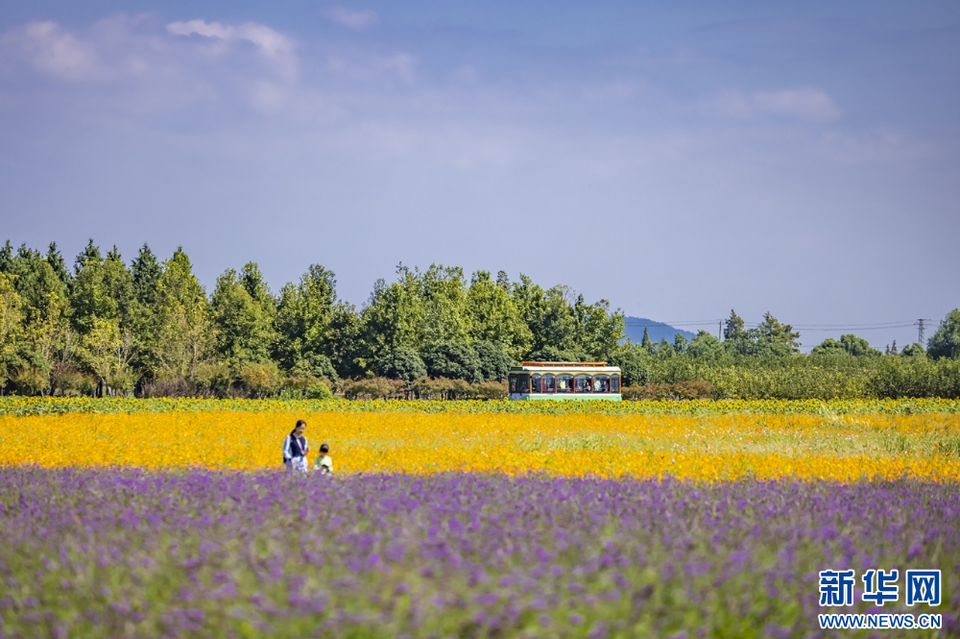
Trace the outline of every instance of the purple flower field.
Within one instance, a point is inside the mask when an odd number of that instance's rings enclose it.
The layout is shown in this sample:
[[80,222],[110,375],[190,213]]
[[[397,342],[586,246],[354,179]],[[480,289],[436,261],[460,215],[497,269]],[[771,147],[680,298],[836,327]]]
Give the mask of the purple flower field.
[[[459,474],[433,475],[354,475],[335,479],[197,470],[164,473],[133,470],[0,467],[0,636],[9,637],[740,637],[864,636],[860,631],[820,631],[818,612],[866,612],[860,577],[867,569],[942,569],[942,605],[906,607],[903,595],[881,612],[941,613],[943,630],[874,631],[880,636],[958,636],[960,601],[960,491],[955,484],[914,482],[840,484],[748,481],[715,485]],[[848,568],[857,569],[857,605],[843,610],[819,608],[818,570]]]

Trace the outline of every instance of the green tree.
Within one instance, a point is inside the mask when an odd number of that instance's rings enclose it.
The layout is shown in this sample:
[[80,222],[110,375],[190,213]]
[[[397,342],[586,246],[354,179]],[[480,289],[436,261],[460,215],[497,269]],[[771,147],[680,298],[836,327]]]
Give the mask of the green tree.
[[764,314],[764,321],[751,331],[756,337],[757,348],[760,355],[773,356],[784,356],[799,352],[799,346],[798,339],[800,335],[792,330],[792,326],[782,324],[768,312]]
[[479,359],[481,375],[484,381],[505,381],[514,360],[502,343],[481,340],[474,343],[473,347]]
[[39,253],[22,245],[14,256],[6,261],[8,272],[14,276],[15,285],[21,301],[22,327],[22,336],[29,349],[40,354],[45,362],[44,369],[49,369],[62,355],[62,350],[67,340],[68,325],[66,317],[70,310],[65,285],[47,259]]
[[277,336],[275,328],[275,309],[272,297],[263,282],[256,264],[248,262],[240,276],[232,268],[225,271],[217,280],[215,290],[211,300],[211,318],[216,331],[216,345],[218,354],[238,371],[241,364],[269,362]]
[[279,335],[275,352],[279,364],[286,370],[314,370],[321,368],[332,372],[331,357],[335,351],[333,323],[337,307],[336,280],[334,273],[319,265],[311,265],[297,284],[288,283],[281,289],[276,315],[276,324]]
[[612,366],[617,366],[621,368],[622,386],[645,385],[649,383],[650,373],[649,359],[650,355],[646,348],[629,342],[612,354],[609,361]]
[[933,336],[928,340],[927,353],[932,359],[949,358],[960,358],[960,309],[953,309],[940,324]]
[[708,332],[701,330],[697,334],[689,343],[686,347],[685,352],[687,356],[693,359],[704,360],[715,360],[723,356],[724,352],[724,348],[719,339]]
[[684,335],[680,333],[676,333],[674,337],[673,347],[676,355],[685,355],[689,342],[689,341]]
[[581,350],[585,352],[590,359],[597,361],[607,361],[625,339],[625,333],[624,314],[620,311],[610,312],[609,302],[603,299],[591,305],[586,304],[582,295],[578,295],[574,304],[573,309],[577,324],[577,330],[575,334],[575,345]]
[[379,376],[402,380],[408,383],[427,375],[427,368],[419,354],[410,348],[401,347],[389,353],[376,364],[376,371]]
[[160,365],[156,358],[158,326],[158,295],[160,279],[163,272],[163,266],[145,242],[130,267],[134,300],[127,314],[126,323],[132,335],[133,341],[133,365],[141,371],[152,374]]
[[14,284],[15,277],[0,271],[0,389],[4,386],[9,378],[10,371],[6,364],[8,359],[7,355],[12,351],[22,330],[21,301]]
[[503,345],[510,357],[519,358],[528,351],[532,341],[532,335],[510,295],[508,286],[501,282],[494,282],[488,271],[476,271],[472,276],[470,286],[467,293],[467,311],[469,315],[470,339],[474,342],[486,341]]
[[388,285],[381,278],[376,281],[368,302],[360,314],[362,324],[361,353],[358,358],[358,367],[365,368],[397,348],[408,348],[419,351],[424,344],[426,316],[425,304],[418,273],[400,265],[397,270],[399,277],[398,281]]
[[335,305],[331,322],[331,340],[332,344],[330,358],[333,368],[340,377],[358,376],[366,372],[362,364],[362,323],[361,318],[355,307],[348,302],[340,301]]
[[200,363],[204,362],[212,354],[215,341],[214,329],[209,316],[208,302],[202,286],[193,274],[190,261],[182,247],[178,247],[171,258],[164,263],[164,269],[157,286],[157,334],[153,346],[159,377],[189,377]]
[[732,310],[730,316],[724,324],[724,340],[723,344],[726,351],[731,354],[738,355],[751,355],[755,354],[757,349],[754,337],[745,327],[745,321]]
[[132,338],[128,332],[122,332],[117,319],[107,320],[96,318],[91,328],[82,338],[78,352],[81,359],[99,380],[101,395],[112,390],[126,392],[132,391],[136,380],[129,364]]
[[653,354],[653,345],[649,336],[648,329],[645,325],[643,335],[641,343],[641,347],[649,354]]
[[655,347],[654,355],[656,359],[661,360],[672,358],[676,356],[676,351],[673,345],[668,342],[664,337]]
[[462,340],[448,340],[450,341],[435,342],[425,347],[422,353],[422,358],[427,367],[428,374],[434,377],[443,377],[451,379],[459,379],[472,383],[479,383],[483,381],[480,359],[471,345]]
[[424,312],[423,343],[427,345],[438,342],[451,341],[469,341],[471,331],[470,316],[467,310],[467,291],[463,269],[459,267],[445,267],[441,265],[432,264],[429,268],[419,276],[422,291]]
[[907,358],[914,357],[926,357],[927,355],[926,351],[922,345],[918,343],[914,343],[906,346],[901,351],[900,355]]
[[846,334],[841,336],[840,341],[829,338],[825,339],[822,343],[812,349],[811,355],[848,355],[858,357],[868,356],[873,357],[881,354],[879,350],[871,348],[867,340],[852,334]]
[[104,280],[105,275],[104,261],[97,246],[90,240],[88,244],[75,260],[74,273],[70,287],[70,304],[72,311],[72,322],[76,330],[82,335],[87,334],[92,328],[97,319],[118,320],[120,312],[118,304],[112,297]]
[[51,242],[48,247],[48,251],[46,256],[46,260],[53,270],[55,274],[61,282],[65,291],[69,285],[71,277],[66,265],[65,261],[55,242]]

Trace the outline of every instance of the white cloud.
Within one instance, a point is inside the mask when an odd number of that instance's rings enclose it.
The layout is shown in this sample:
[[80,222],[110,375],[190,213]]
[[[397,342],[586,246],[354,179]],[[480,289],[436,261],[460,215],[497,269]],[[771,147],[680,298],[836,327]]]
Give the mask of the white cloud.
[[360,30],[372,27],[378,22],[379,18],[376,12],[372,10],[354,10],[341,6],[333,6],[325,9],[324,13],[330,20],[349,27],[356,30]]
[[728,91],[723,93],[706,103],[707,109],[726,117],[748,119],[768,114],[784,116],[813,121],[822,121],[835,119],[841,115],[840,109],[828,94],[818,88],[797,88],[770,92],[761,91],[745,94],[738,91]]
[[208,23],[199,19],[186,22],[174,22],[167,25],[167,30],[170,34],[187,36],[195,34],[205,37],[218,39],[226,41],[237,40],[245,40],[252,43],[265,54],[269,56],[275,56],[291,53],[294,48],[293,42],[287,37],[269,27],[252,22],[248,22],[238,26],[225,25],[215,21]]
[[5,34],[2,41],[6,50],[4,57],[19,58],[41,72],[63,79],[74,81],[92,79],[102,75],[102,71],[94,48],[81,41],[72,34],[65,31],[55,22],[30,22],[22,28]]
[[330,54],[327,59],[327,69],[332,73],[362,80],[372,80],[384,76],[396,76],[404,80],[412,80],[418,58],[402,51],[393,54],[384,56],[362,56],[352,55],[348,57],[337,54]]

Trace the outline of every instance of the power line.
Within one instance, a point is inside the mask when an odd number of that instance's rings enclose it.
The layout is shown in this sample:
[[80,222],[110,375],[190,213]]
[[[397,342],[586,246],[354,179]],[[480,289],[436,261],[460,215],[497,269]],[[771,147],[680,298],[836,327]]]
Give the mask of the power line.
[[[792,329],[814,331],[821,330],[825,331],[840,330],[879,330],[917,326],[922,323],[933,321],[929,319],[909,320],[890,322],[876,323],[841,324],[815,324],[791,325]],[[675,321],[653,321],[645,322],[633,319],[625,320],[625,324],[639,326],[668,326],[672,327],[685,326],[702,326],[720,323],[727,324],[726,320],[718,319],[695,321],[691,320]],[[755,327],[763,324],[756,322],[744,322],[744,327]]]

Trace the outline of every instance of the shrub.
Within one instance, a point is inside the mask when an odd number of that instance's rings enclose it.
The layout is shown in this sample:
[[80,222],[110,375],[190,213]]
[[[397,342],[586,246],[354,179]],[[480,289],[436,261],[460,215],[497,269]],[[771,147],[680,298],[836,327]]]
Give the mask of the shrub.
[[145,398],[157,397],[192,397],[197,396],[197,389],[194,383],[181,376],[164,376],[147,382],[143,384],[142,393]]
[[440,377],[435,379],[423,377],[416,380],[407,386],[407,390],[418,399],[462,399],[474,396],[474,390],[480,385],[472,386],[463,380]]
[[505,399],[508,393],[508,386],[506,382],[488,381],[471,387],[473,397],[480,399]]
[[254,393],[260,398],[278,391],[283,383],[283,379],[276,364],[272,362],[252,364],[243,365],[240,369],[239,374],[240,379],[244,386]]
[[672,384],[667,383],[663,384],[652,383],[644,386],[636,385],[623,388],[621,392],[623,399],[632,401],[645,400],[686,400],[711,398],[714,394],[714,388],[710,383],[703,380],[689,380]]
[[48,387],[48,380],[46,375],[39,370],[31,367],[17,368],[10,377],[10,382],[18,394],[25,395],[36,395]]
[[326,384],[319,382],[308,387],[305,391],[305,395],[307,399],[320,400],[333,399],[333,394],[330,388]]
[[57,363],[51,369],[50,377],[51,391],[52,395],[58,393],[65,396],[79,394],[81,390],[90,386],[89,381],[85,375],[73,364],[65,363]]
[[225,395],[228,391],[233,381],[233,376],[229,366],[223,363],[203,363],[198,365],[191,376],[191,380],[196,384],[198,388],[211,394],[221,396]]
[[399,380],[393,380],[381,377],[365,379],[343,383],[343,389],[344,395],[349,399],[384,399],[397,397],[401,395],[405,386],[403,382]]
[[106,381],[106,386],[123,395],[130,395],[136,386],[137,380],[137,376],[130,370],[118,371],[109,375]]

